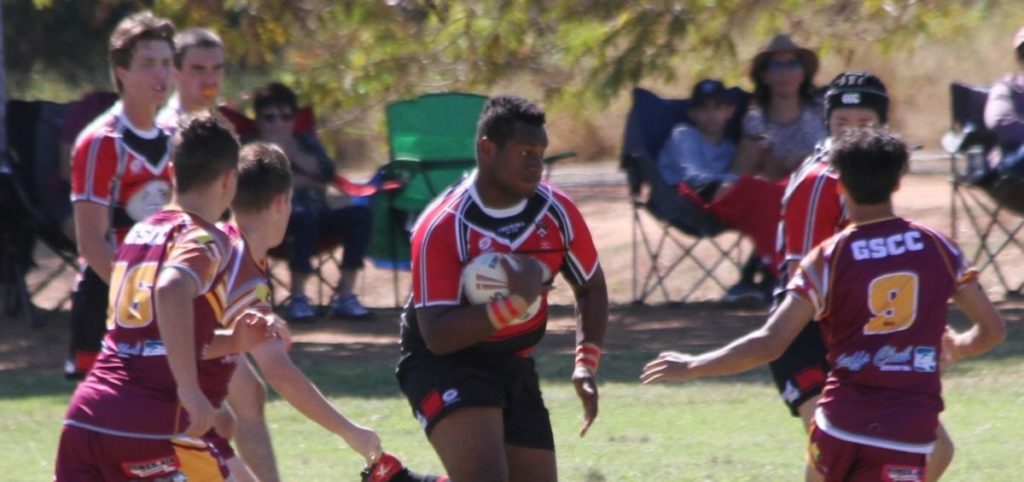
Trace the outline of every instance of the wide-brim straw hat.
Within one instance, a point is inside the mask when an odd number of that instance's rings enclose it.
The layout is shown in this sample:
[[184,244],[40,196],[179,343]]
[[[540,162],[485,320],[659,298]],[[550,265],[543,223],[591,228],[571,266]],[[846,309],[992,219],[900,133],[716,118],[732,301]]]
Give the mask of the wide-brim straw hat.
[[813,78],[819,67],[819,60],[816,54],[812,50],[799,46],[787,35],[782,34],[778,34],[754,57],[750,71],[750,75],[755,84],[758,81],[757,76],[762,69],[766,66],[768,61],[773,54],[783,52],[793,52],[803,65],[808,79]]

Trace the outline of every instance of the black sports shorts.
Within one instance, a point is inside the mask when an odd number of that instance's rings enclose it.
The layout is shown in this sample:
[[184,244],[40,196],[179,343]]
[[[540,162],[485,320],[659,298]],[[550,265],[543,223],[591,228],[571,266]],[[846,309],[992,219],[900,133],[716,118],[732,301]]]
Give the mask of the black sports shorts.
[[830,368],[827,359],[827,349],[817,322],[810,322],[797,336],[781,356],[770,364],[770,369],[778,390],[793,416],[799,416],[798,407],[809,399],[821,394]]
[[533,359],[509,354],[487,356],[458,354],[439,356],[425,352],[409,356],[400,363],[397,374],[401,390],[411,405],[413,413],[428,435],[436,424],[450,413],[462,407],[503,407],[505,443],[519,447],[554,450],[554,440],[548,412],[543,402]]

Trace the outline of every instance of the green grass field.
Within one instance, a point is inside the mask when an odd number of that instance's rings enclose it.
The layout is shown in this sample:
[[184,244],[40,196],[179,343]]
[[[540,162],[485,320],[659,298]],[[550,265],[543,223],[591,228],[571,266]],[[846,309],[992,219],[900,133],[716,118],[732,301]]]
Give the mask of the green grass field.
[[[570,360],[564,355],[546,354],[542,348],[539,359],[546,397],[555,428],[561,481],[800,481],[805,438],[796,420],[788,416],[773,390],[766,368],[745,375],[682,385],[643,387],[634,382],[644,361],[652,354],[644,351],[608,353],[602,367],[601,412],[598,421],[584,440],[577,437],[581,410],[567,379]],[[1009,341],[985,358],[963,362],[944,376],[947,409],[942,416],[957,445],[957,455],[945,481],[1015,481],[1024,473],[1021,431],[1024,427],[1024,332],[1016,325],[1011,328]],[[59,378],[59,374],[41,371],[0,372],[0,481],[48,480],[51,476],[54,453],[70,385]],[[407,465],[422,472],[438,472],[442,468],[396,389],[389,360],[310,364],[307,359],[305,369],[339,407],[355,419],[378,429],[388,450],[400,455]],[[282,474],[287,480],[316,481],[356,480],[361,459],[334,437],[303,418],[282,400],[275,399],[267,409]]]

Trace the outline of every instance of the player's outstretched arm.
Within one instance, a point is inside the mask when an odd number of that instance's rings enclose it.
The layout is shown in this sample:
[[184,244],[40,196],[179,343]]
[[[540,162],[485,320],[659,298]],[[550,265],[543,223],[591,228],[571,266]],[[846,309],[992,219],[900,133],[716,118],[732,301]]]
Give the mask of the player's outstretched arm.
[[958,308],[972,321],[973,325],[970,329],[962,333],[951,334],[948,341],[943,347],[951,352],[946,354],[946,358],[953,362],[957,360],[983,354],[1003,342],[1006,336],[1005,320],[992,304],[978,282],[974,281],[964,286],[954,294],[952,299]]
[[364,457],[368,465],[381,454],[381,441],[379,435],[373,430],[354,423],[333,407],[317,388],[292,361],[287,352],[287,347],[285,341],[276,339],[260,345],[250,351],[264,377],[271,387],[301,413],[327,430],[341,437],[349,447]]
[[734,341],[720,349],[695,356],[674,352],[663,352],[658,357],[646,364],[641,375],[641,383],[646,384],[674,381],[685,381],[702,377],[727,375],[743,372],[767,363],[779,357],[785,349],[814,316],[814,309],[810,302],[790,292],[777,310],[772,313],[764,326]]
[[216,410],[201,391],[198,378],[194,336],[193,307],[193,298],[197,295],[199,287],[193,278],[178,269],[169,268],[161,270],[157,280],[154,294],[158,327],[164,344],[170,370],[177,386],[177,394],[180,402],[190,416],[191,424],[186,430],[186,435],[199,438],[213,426]]
[[[500,320],[493,319],[498,313],[492,311],[489,304],[466,306],[438,306],[418,308],[416,312],[423,338],[431,352],[438,355],[448,354],[470,346],[487,338],[501,326]],[[537,261],[527,256],[515,255],[517,262],[514,266],[503,259],[502,264],[506,272],[509,292],[508,300],[517,314],[525,311],[539,296],[543,288],[542,269]]]
[[598,388],[595,380],[601,349],[604,345],[607,330],[608,316],[608,298],[606,281],[602,270],[599,266],[596,271],[586,283],[572,286],[576,301],[577,313],[577,342],[576,357],[572,378],[575,390],[583,405],[584,419],[579,436],[585,436],[598,414],[599,400]]

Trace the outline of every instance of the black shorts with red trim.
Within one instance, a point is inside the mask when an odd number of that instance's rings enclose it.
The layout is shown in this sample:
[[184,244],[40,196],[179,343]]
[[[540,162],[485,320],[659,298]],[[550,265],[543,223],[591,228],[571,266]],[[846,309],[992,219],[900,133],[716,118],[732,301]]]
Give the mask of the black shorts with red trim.
[[778,390],[793,416],[799,416],[798,407],[808,400],[821,394],[830,368],[827,359],[827,349],[817,322],[810,322],[797,336],[781,356],[770,364],[770,369]]
[[491,355],[485,356],[461,354],[438,356],[427,351],[405,357],[399,365],[397,375],[401,389],[412,407],[413,413],[428,435],[440,420],[461,407],[501,407],[503,411],[505,443],[519,447],[554,450],[554,440],[548,412],[543,402],[533,358],[510,354]]

